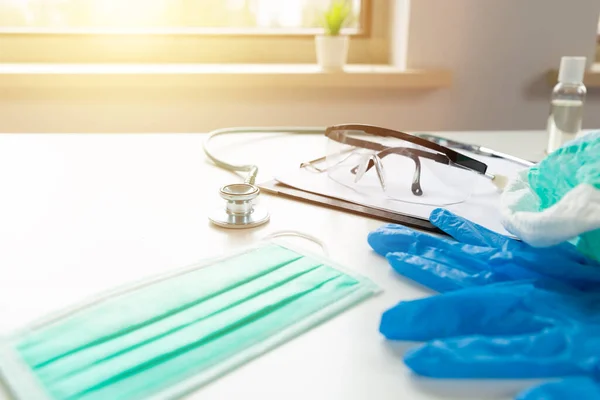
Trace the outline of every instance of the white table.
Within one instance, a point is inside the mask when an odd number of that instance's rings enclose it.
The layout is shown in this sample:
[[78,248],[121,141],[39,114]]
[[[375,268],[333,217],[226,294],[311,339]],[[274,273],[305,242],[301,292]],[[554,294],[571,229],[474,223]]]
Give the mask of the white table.
[[[207,219],[208,209],[223,205],[216,191],[221,185],[238,181],[235,176],[208,163],[201,150],[204,134],[128,134],[118,135],[0,134],[0,334],[4,334],[36,318],[100,291],[174,268],[251,243],[274,231],[291,229],[313,234],[325,242],[333,259],[371,278],[383,288],[383,293],[242,367],[191,395],[191,399],[414,399],[508,399],[533,381],[439,381],[412,376],[402,361],[402,351],[409,346],[386,342],[377,331],[381,313],[399,301],[425,296],[431,293],[393,273],[385,260],[372,252],[366,241],[367,234],[383,222],[264,194],[262,200],[269,208],[273,217],[268,225],[249,230],[227,230],[211,226]],[[222,156],[238,162],[259,162],[261,169],[258,180],[269,180],[270,172],[283,165],[295,165],[322,155],[324,151],[324,138],[319,136],[259,135],[237,136],[217,140],[216,147]],[[526,158],[542,158],[546,135],[542,132],[466,132],[449,134],[452,138],[479,143]],[[0,390],[0,400],[9,397]],[[298,245],[313,246],[299,240]]]

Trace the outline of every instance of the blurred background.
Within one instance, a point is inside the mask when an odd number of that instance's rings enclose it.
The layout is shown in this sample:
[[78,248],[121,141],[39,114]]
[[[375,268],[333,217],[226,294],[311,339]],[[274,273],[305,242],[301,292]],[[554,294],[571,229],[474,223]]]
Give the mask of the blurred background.
[[[0,132],[200,132],[227,126],[270,125],[324,125],[349,122],[369,123],[404,130],[478,130],[545,129],[553,83],[550,71],[558,68],[561,56],[587,56],[590,70],[596,69],[600,7],[600,0],[557,1],[537,0],[352,0],[353,19],[344,32],[350,36],[349,64],[384,65],[403,70],[443,70],[452,73],[452,86],[428,89],[396,87],[353,88],[308,86],[204,87],[180,80],[175,86],[149,82],[88,84],[80,79],[74,85],[63,79],[31,80],[29,73],[0,74]],[[6,65],[139,63],[156,65],[165,64],[315,64],[314,36],[322,31],[320,17],[330,0],[0,0],[0,73]],[[583,128],[600,128],[600,90],[589,84]]]

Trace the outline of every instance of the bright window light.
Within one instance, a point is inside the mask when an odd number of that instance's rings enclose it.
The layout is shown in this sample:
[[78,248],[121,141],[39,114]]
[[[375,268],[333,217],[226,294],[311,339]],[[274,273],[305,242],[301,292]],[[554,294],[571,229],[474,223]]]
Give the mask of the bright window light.
[[[307,32],[320,28],[320,15],[332,0],[0,0],[0,28],[4,32],[9,31],[21,32],[25,31],[60,32],[140,32],[202,32],[281,33],[288,31]],[[354,16],[349,28],[355,31],[360,28],[360,17],[363,0],[348,0],[352,7]]]

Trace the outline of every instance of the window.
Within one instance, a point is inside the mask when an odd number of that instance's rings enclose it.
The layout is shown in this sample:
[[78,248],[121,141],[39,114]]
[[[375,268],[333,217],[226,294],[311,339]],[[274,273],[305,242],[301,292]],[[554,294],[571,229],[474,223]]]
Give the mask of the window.
[[[154,63],[310,63],[315,61],[313,36],[321,31],[319,16],[332,0],[0,0],[0,62],[117,63],[121,62]],[[351,4],[354,18],[345,33],[352,35],[349,58],[350,63],[382,64],[388,62],[389,9],[391,0],[347,0]]]
[[[234,33],[247,34],[262,33],[279,34],[283,33],[314,34],[320,30],[320,15],[331,0],[0,0],[0,25],[5,32],[72,33],[197,33],[215,33],[219,34]],[[347,29],[347,33],[358,33],[364,28],[362,18],[364,1],[358,0],[347,0],[352,9],[353,17]]]

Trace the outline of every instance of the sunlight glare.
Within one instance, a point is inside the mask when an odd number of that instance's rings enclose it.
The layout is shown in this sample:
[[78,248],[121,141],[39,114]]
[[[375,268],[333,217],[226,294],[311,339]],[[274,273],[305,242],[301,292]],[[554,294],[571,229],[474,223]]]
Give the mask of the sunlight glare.
[[302,21],[302,13],[305,1],[303,0],[288,0],[284,1],[280,0],[258,0],[256,6],[256,14],[257,26],[264,28],[267,28],[275,26],[284,27],[297,27],[301,25]]
[[154,22],[160,23],[164,12],[166,11],[168,0],[102,0],[93,2],[94,19],[102,25],[107,26],[143,26],[150,25]]

